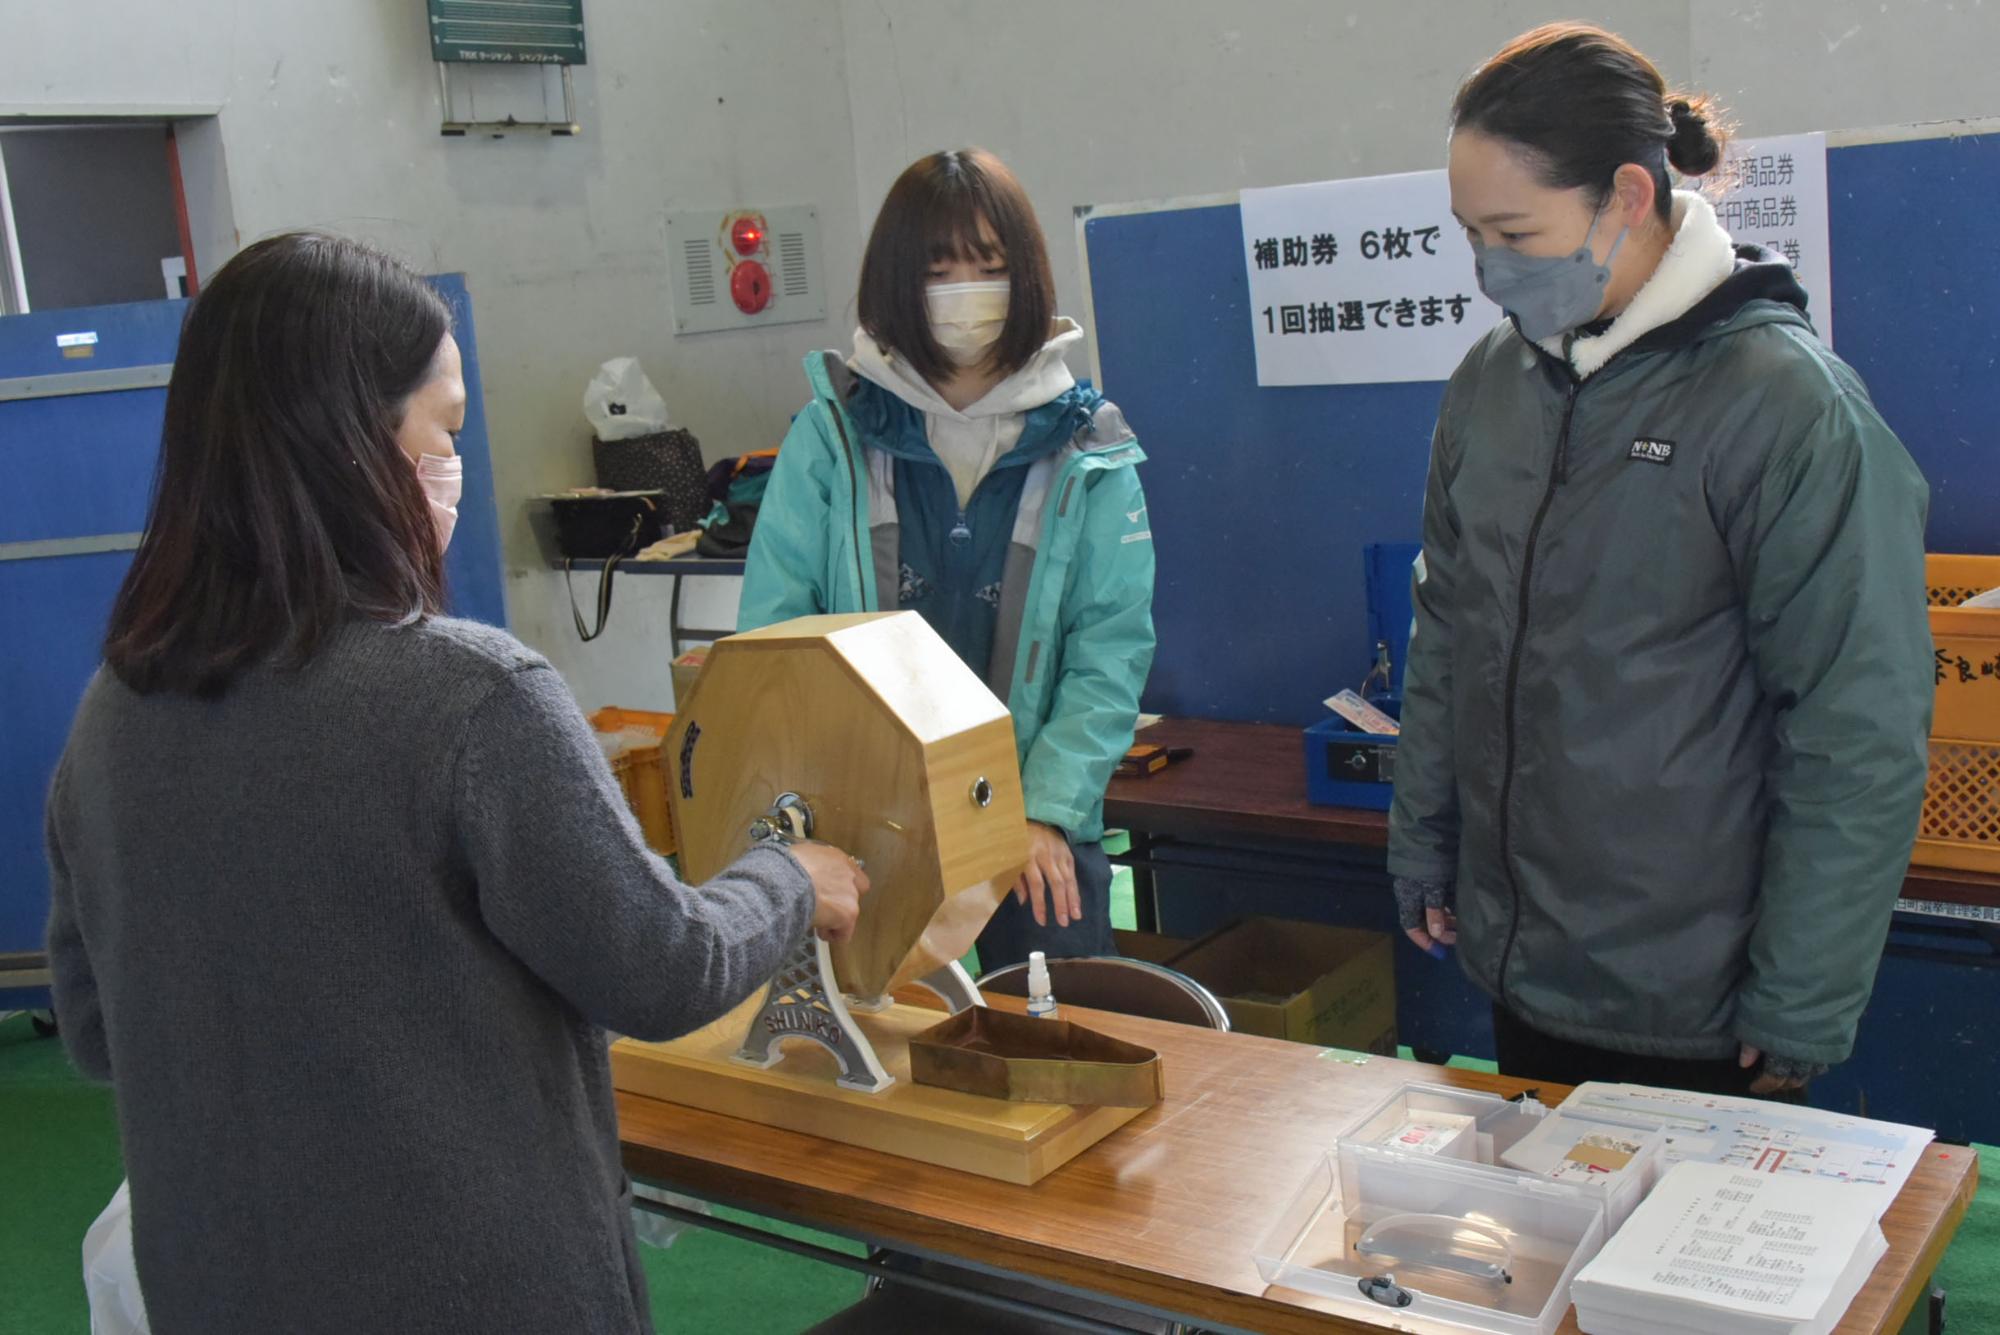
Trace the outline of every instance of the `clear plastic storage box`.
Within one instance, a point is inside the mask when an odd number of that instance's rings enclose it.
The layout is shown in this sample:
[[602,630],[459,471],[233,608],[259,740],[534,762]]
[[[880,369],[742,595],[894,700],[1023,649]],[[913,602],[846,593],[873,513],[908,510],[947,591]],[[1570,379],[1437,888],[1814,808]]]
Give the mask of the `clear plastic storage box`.
[[[1459,1116],[1472,1119],[1468,1138],[1443,1147],[1448,1158],[1545,1175],[1559,1164],[1558,1179],[1602,1194],[1606,1202],[1607,1233],[1616,1230],[1651,1189],[1662,1170],[1665,1137],[1657,1125],[1598,1113],[1581,1114],[1562,1109],[1552,1110],[1533,1100],[1513,1101],[1489,1093],[1412,1082],[1401,1087],[1341,1133],[1336,1143],[1356,1142],[1398,1148],[1399,1135],[1406,1127],[1440,1123]],[[1552,1149],[1519,1163],[1509,1161],[1518,1149],[1553,1145]],[[1552,1134],[1560,1128],[1574,1133],[1560,1141]],[[1421,1144],[1413,1152],[1435,1152],[1432,1144]],[[1587,1147],[1579,1155],[1570,1153],[1572,1145]]]
[[1553,1335],[1568,1310],[1570,1282],[1605,1241],[1604,1202],[1600,1193],[1495,1167],[1396,1151],[1349,1141],[1324,1157],[1252,1256],[1267,1283],[1322,1297],[1376,1322],[1392,1319],[1507,1335]]
[[1548,1335],[1559,1327],[1570,1304],[1569,1283],[1650,1190],[1660,1171],[1665,1139],[1657,1127],[1444,1086],[1412,1083],[1401,1087],[1345,1129],[1253,1253],[1265,1282],[1331,1300],[1369,1318],[1415,1329],[1446,1328],[1520,1335]]

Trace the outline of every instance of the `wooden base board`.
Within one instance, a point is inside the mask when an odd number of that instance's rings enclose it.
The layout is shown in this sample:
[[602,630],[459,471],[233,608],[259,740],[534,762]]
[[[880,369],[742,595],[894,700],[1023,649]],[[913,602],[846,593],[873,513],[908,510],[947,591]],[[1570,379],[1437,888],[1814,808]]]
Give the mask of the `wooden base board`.
[[1013,1103],[915,1084],[910,1078],[909,1037],[946,1019],[944,1012],[897,1003],[879,1013],[856,1016],[895,1084],[876,1095],[841,1089],[835,1083],[839,1070],[830,1053],[811,1041],[788,1041],[778,1064],[763,1070],[732,1059],[762,999],[762,990],[741,1008],[706,1028],[669,1044],[648,1044],[625,1038],[610,1049],[614,1084],[620,1090],[1018,1184],[1030,1186],[1138,1115],[1142,1109]]

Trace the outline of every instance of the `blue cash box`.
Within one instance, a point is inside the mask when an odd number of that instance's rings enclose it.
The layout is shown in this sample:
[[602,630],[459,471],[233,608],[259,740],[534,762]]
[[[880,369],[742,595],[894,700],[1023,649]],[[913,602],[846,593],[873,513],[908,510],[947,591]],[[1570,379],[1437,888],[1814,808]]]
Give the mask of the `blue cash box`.
[[[1317,805],[1352,807],[1386,811],[1392,803],[1397,737],[1363,732],[1337,714],[1305,729],[1308,801]],[[1378,696],[1369,701],[1393,717],[1399,714],[1400,700]]]
[[[1397,737],[1363,732],[1335,713],[1304,730],[1307,797],[1312,804],[1387,811],[1392,804]],[[1390,658],[1390,688],[1367,692],[1369,703],[1400,720],[1403,674],[1412,627],[1411,577],[1413,565],[1421,549],[1418,544],[1375,544],[1364,548],[1364,558],[1370,645],[1387,644]]]

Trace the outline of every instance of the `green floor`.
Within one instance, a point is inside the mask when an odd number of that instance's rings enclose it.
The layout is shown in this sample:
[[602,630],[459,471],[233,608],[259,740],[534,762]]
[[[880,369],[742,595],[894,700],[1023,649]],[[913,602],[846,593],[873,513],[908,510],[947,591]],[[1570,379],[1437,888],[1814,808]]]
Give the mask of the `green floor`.
[[[0,1331],[13,1335],[83,1335],[89,1325],[80,1276],[79,1248],[83,1232],[113,1193],[122,1175],[110,1094],[73,1076],[57,1042],[35,1037],[26,1016],[0,1021],[0,1276]],[[703,1332],[707,1335],[791,1335],[858,1299],[862,1280],[854,1274],[705,1231],[689,1230],[669,1249],[645,1248],[657,1323],[663,1332]],[[2000,1184],[1987,1178],[1939,1272],[1948,1292],[1951,1331],[1966,1333],[2000,1331]],[[1115,891],[1114,922],[1131,925],[1129,881]],[[1981,1167],[2000,1173],[2000,1149],[1987,1148]]]
[[[80,1244],[83,1234],[123,1177],[110,1094],[73,1076],[56,1041],[36,1038],[26,1016],[0,1021],[0,1331],[12,1335],[85,1335],[89,1321],[81,1280]],[[668,1249],[645,1248],[656,1322],[662,1332],[711,1332],[715,1335],[791,1335],[859,1299],[863,1281],[858,1275],[701,1230],[688,1230]],[[828,1237],[813,1240],[859,1252]]]

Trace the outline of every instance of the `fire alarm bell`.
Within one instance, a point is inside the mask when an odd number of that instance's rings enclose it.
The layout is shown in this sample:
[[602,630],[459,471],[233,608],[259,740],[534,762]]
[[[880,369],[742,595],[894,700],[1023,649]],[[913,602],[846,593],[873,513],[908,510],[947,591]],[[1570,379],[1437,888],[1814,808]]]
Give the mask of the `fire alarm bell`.
[[742,313],[753,315],[762,312],[770,302],[771,290],[769,274],[764,265],[754,260],[744,260],[735,266],[731,274],[730,283],[731,298]]
[[827,316],[820,266],[817,211],[810,206],[781,206],[673,213],[667,219],[676,333],[689,334],[794,322],[819,322]]

